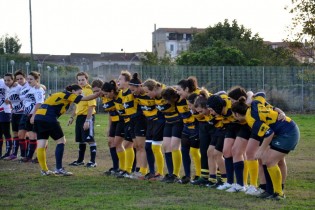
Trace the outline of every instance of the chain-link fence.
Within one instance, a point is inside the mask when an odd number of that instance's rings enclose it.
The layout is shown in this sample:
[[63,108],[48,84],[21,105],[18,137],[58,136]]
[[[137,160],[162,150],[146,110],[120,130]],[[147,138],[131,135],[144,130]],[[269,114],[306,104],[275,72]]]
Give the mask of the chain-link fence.
[[[231,66],[225,67],[207,66],[140,66],[132,65],[128,66],[110,65],[103,65],[88,72],[90,76],[90,81],[97,78],[107,81],[113,79],[117,79],[121,71],[128,69],[131,73],[138,72],[143,81],[149,78],[152,78],[167,85],[176,85],[180,80],[194,75],[198,80],[199,86],[204,87],[213,93],[223,90],[227,91],[232,87],[236,85],[242,86],[248,90],[255,92],[260,91],[265,91],[270,103],[286,111],[304,112],[315,111],[315,67],[247,67]],[[48,71],[47,65],[42,64],[38,70],[41,74],[41,83],[47,86],[47,93],[53,93],[64,89],[68,85],[76,82],[75,77],[76,71],[67,71],[52,67]],[[14,71],[18,69],[23,69],[26,73],[28,67],[23,63],[16,63],[12,65],[8,62],[0,62],[0,72],[2,77],[5,73]]]

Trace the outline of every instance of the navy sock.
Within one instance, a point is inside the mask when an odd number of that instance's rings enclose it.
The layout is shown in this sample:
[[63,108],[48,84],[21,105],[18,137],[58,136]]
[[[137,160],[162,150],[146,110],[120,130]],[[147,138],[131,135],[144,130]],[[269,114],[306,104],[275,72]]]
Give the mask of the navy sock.
[[97,148],[95,143],[93,144],[91,144],[90,147],[90,157],[91,155],[90,161],[94,163],[95,163],[96,155]]
[[55,151],[56,165],[56,169],[61,169],[62,167],[62,162],[64,151],[64,145],[62,142],[61,144],[57,144]]
[[268,194],[273,194],[274,190],[273,191],[273,186],[271,178],[267,169],[267,166],[265,165],[263,165],[263,168],[266,181],[266,192],[270,193]]
[[113,164],[113,169],[117,170],[118,168],[119,170],[119,161],[116,150],[116,147],[111,147],[110,150],[110,152]]
[[260,188],[266,191],[266,184],[260,184],[259,187]]
[[6,140],[6,155],[10,155],[12,148],[12,143],[13,143],[11,138],[7,139]]
[[232,184],[234,183],[234,172],[233,157],[228,157],[230,158],[225,158],[226,171],[227,177],[227,183]]
[[20,139],[20,145],[21,157],[26,157],[26,153],[27,143],[25,139]]
[[2,156],[2,151],[3,143],[3,139],[1,139],[0,142],[0,156]]
[[165,158],[168,171],[168,172],[170,175],[173,174],[173,165],[172,156],[172,152],[169,152],[165,153]]
[[145,147],[147,159],[148,164],[150,173],[153,174],[155,174],[155,168],[154,163],[155,165],[155,159],[154,154],[152,148],[152,142],[146,142]]
[[37,140],[30,140],[28,147],[27,156],[28,158],[32,158],[37,146]]
[[84,160],[85,153],[86,149],[86,144],[84,143],[80,143],[79,146],[79,156],[77,162],[83,162]]
[[238,161],[240,162],[235,162],[234,165],[234,169],[236,177],[236,180],[237,184],[242,185],[240,186],[244,186],[243,174],[244,168],[244,161]]
[[13,147],[12,154],[16,156],[17,156],[19,145],[20,141],[21,140],[17,138],[19,137],[14,137],[13,143]]
[[137,165],[136,167],[137,163],[137,154],[136,156],[137,152],[135,148],[134,147],[134,152],[135,156],[132,168],[132,172],[138,171],[137,170]]
[[191,172],[190,168],[191,164],[191,159],[189,153],[190,151],[190,147],[189,147],[182,145],[181,149],[182,155],[182,159],[185,175],[185,176],[189,177],[191,176]]

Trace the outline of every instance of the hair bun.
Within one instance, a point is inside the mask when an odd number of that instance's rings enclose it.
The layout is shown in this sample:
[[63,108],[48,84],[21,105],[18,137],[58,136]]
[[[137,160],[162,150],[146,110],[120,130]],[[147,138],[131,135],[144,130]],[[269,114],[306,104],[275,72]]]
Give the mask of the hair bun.
[[133,75],[133,79],[137,80],[138,78],[138,73],[134,73]]

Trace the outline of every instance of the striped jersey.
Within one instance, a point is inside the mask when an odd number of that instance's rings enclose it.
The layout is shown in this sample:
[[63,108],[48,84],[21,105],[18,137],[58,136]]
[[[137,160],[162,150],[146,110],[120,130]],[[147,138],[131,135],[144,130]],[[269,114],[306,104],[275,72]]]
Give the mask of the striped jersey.
[[23,103],[21,99],[20,100],[20,95],[22,87],[22,86],[18,84],[16,85],[11,87],[9,90],[7,95],[7,99],[11,102],[12,112],[12,113],[17,114],[23,114]]
[[38,88],[36,87],[31,87],[28,92],[27,92],[23,101],[23,106],[24,114],[28,115],[33,113],[35,109],[35,105],[38,104],[42,104],[44,101],[44,96],[45,92],[42,87]]
[[7,95],[9,91],[9,87],[6,86],[3,79],[0,79],[0,111],[6,113],[11,113],[11,108],[10,104],[5,103],[6,98],[7,100]]
[[102,102],[104,110],[109,113],[112,123],[113,122],[119,121],[119,115],[117,111],[116,110],[115,104],[113,99],[110,99],[106,97],[102,97]]

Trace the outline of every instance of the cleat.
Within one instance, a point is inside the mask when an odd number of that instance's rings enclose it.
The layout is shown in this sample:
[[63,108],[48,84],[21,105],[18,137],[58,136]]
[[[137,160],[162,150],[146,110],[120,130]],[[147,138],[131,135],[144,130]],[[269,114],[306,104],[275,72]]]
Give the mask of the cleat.
[[218,183],[217,182],[209,181],[208,184],[205,185],[206,187],[211,188],[216,188]]
[[143,177],[142,173],[138,172],[134,172],[132,173],[131,173],[129,178],[134,179],[140,179],[140,177]]
[[37,157],[35,158],[31,161],[33,164],[38,164],[39,162]]
[[255,186],[250,185],[247,189],[245,193],[245,194],[250,195],[257,196],[263,193],[265,191],[260,188],[256,188]]
[[4,159],[10,156],[11,155],[7,153],[7,154],[4,155],[0,157],[0,159]]
[[84,161],[80,162],[76,161],[74,161],[68,165],[71,166],[79,166],[84,165]]
[[90,168],[96,167],[97,165],[97,164],[91,161],[89,161],[86,165],[85,167]]
[[31,162],[32,162],[32,159],[27,157],[25,157],[21,159],[20,162],[26,163]]
[[260,198],[262,198],[263,199],[268,197],[272,195],[270,194],[269,193],[265,191],[266,192],[264,192],[259,195],[255,197]]
[[231,188],[227,189],[226,192],[245,192],[246,190],[246,188],[245,187],[238,184],[233,184]]
[[216,188],[216,189],[221,190],[226,190],[232,187],[232,184],[230,184],[226,182],[227,183],[224,183]]
[[115,174],[117,171],[117,169],[111,168],[109,170],[104,172],[104,175],[111,176],[111,175],[115,175]]
[[67,171],[63,168],[59,169],[56,169],[54,172],[55,175],[70,176],[74,175],[72,174],[74,173],[70,172]]
[[42,170],[41,170],[41,175],[44,176],[48,176],[55,175],[54,172],[53,172],[49,170],[46,171]]
[[115,177],[119,178],[131,178],[131,174],[126,171],[124,171]]
[[179,178],[174,174],[170,175],[169,178],[164,182],[167,183],[175,183],[179,181]]
[[170,174],[166,174],[162,180],[161,181],[161,182],[165,182],[172,176]]
[[3,159],[6,160],[13,160],[17,159],[17,156],[12,154],[11,155]]
[[147,180],[151,181],[162,181],[162,180],[164,177],[158,173],[156,174],[152,177]]
[[209,182],[206,178],[200,177],[200,178],[196,180],[191,182],[192,185],[204,186],[208,184]]
[[283,195],[279,195],[279,193],[274,193],[274,194],[267,197],[266,198],[266,199],[279,200],[277,201],[281,200],[284,200],[286,198],[284,194]]
[[147,175],[141,176],[137,179],[142,180],[148,180],[152,179],[155,175],[156,174],[149,173],[145,174]]
[[177,183],[182,184],[186,184],[190,183],[191,179],[191,178],[187,176],[183,176],[182,178],[177,181]]

